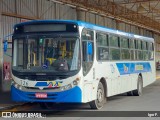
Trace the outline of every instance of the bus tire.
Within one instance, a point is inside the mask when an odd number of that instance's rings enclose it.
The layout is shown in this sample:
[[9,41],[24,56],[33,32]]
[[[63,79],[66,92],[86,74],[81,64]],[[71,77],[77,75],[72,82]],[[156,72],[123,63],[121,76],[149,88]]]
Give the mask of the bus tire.
[[140,75],[138,76],[137,89],[135,90],[133,90],[133,95],[136,96],[142,96],[143,88],[143,81],[141,76]]
[[93,109],[101,109],[104,105],[105,101],[106,103],[106,99],[105,96],[106,98],[105,94],[104,87],[102,83],[103,82],[99,82],[97,92],[97,99],[90,102],[89,103],[90,107]]

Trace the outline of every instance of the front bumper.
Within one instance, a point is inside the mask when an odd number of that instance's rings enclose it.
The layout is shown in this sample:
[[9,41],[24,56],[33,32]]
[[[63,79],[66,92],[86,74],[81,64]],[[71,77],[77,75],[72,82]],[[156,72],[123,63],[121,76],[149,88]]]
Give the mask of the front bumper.
[[[82,101],[82,93],[81,89],[77,86],[69,90],[64,91],[60,92],[47,92],[47,96],[49,97],[45,98],[36,98],[35,93],[38,93],[36,92],[30,92],[22,91],[16,88],[12,85],[11,88],[11,93],[12,99],[13,101],[22,102],[61,102],[66,103],[64,102],[77,103],[81,103]],[[42,93],[41,91],[40,93]]]

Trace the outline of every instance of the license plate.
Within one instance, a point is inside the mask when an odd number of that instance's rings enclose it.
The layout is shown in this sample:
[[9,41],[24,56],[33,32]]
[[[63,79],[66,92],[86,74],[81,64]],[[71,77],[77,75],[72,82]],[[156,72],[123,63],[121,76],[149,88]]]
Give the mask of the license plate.
[[35,93],[35,97],[38,98],[47,98],[47,93]]

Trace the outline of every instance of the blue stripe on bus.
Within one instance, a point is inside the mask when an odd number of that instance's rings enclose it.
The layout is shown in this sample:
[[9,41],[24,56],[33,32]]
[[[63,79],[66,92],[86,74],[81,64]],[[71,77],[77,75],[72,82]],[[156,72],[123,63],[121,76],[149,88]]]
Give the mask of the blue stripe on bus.
[[[41,91],[37,92],[28,92],[20,90],[16,88],[12,85],[11,88],[11,96],[13,101],[20,102],[66,102],[77,103],[81,103],[82,101],[82,93],[81,89],[77,86],[69,90],[58,92],[39,92]],[[40,93],[38,92],[43,93],[47,93],[47,98],[36,98],[36,93]]]
[[41,87],[42,86],[48,86],[48,83],[46,82],[37,82],[35,86]]
[[138,62],[136,63],[116,63],[118,70],[120,74],[120,75],[131,74],[136,73],[147,72],[151,72],[151,66],[149,62]]

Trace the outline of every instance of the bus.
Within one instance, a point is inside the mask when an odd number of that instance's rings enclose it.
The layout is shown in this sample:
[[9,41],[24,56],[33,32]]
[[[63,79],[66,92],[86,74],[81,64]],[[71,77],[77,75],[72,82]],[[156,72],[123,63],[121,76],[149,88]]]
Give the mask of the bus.
[[108,97],[123,93],[128,93],[128,95],[138,96],[142,96],[143,87],[147,86],[155,81],[155,63],[154,40],[153,38],[146,37],[133,34],[96,25],[82,21],[68,20],[35,20],[17,24],[14,26],[14,30],[12,38],[12,74],[11,93],[13,101],[22,102],[35,102],[40,103],[41,107],[46,107],[53,103],[88,103],[92,109],[101,109],[107,101]]

